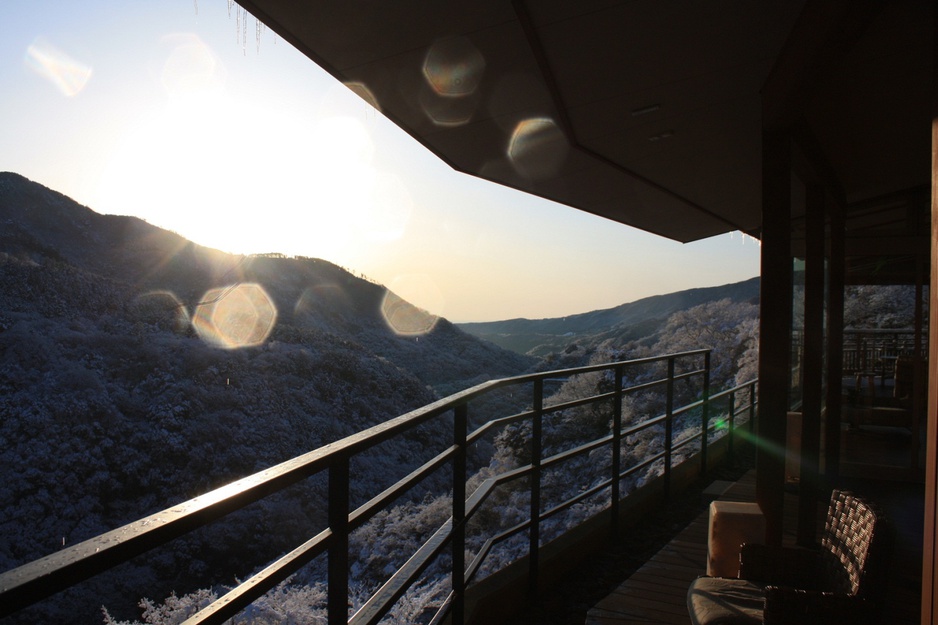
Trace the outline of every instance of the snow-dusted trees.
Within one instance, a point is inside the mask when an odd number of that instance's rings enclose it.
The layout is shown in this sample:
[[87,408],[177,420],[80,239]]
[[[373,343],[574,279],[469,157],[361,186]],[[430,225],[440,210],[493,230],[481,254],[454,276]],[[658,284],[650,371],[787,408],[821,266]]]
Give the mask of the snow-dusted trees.
[[[78,319],[64,323],[7,312],[8,329],[0,334],[0,436],[0,468],[4,477],[0,492],[0,571],[8,569],[305,452],[432,401],[434,395],[414,376],[333,337],[320,337],[316,345],[276,344],[236,352],[213,349],[195,339],[156,328],[135,334],[133,324],[116,318]],[[150,557],[120,582],[130,596],[190,589],[196,584],[232,583],[234,575],[247,575],[256,564],[307,539],[311,529],[324,520],[322,493],[310,488],[289,504],[276,496],[240,513],[236,523],[214,525],[210,532],[185,537],[170,550]],[[413,463],[423,445],[416,439],[399,441],[359,468],[377,485]],[[75,601],[61,612],[51,604],[32,614],[33,622],[89,622]],[[277,532],[263,529],[276,517]]]
[[[621,344],[611,339],[590,347],[589,364],[622,361],[711,348],[711,388],[713,392],[755,379],[757,370],[758,332],[758,308],[754,304],[733,302],[727,299],[704,304],[672,315],[652,339]],[[553,454],[609,433],[612,420],[611,400],[552,412],[544,418],[544,456]],[[592,486],[608,476],[610,453],[609,449],[602,449],[574,459],[555,472],[546,475],[543,487],[546,496],[560,501]],[[561,384],[545,403],[554,406],[611,391],[615,386],[613,372],[601,371],[572,376]],[[520,466],[530,461],[530,423],[523,423],[507,428],[496,440],[495,460],[501,468]],[[628,427],[664,414],[664,388],[660,387],[627,395],[623,400],[622,422]],[[655,425],[626,437],[623,449],[623,467],[638,464],[662,450],[663,428]],[[642,384],[666,377],[667,361],[628,367],[624,370],[625,386]],[[687,404],[699,398],[702,391],[700,376],[675,385],[675,407]],[[676,442],[700,430],[699,412],[676,418],[674,437]],[[702,357],[678,361],[676,373],[702,367]],[[627,490],[645,480],[639,476],[625,486]],[[580,518],[574,514],[564,521],[568,526]],[[653,476],[662,469],[659,463],[648,472]],[[580,509],[581,517],[590,508],[587,504]],[[514,514],[508,508],[503,514]]]
[[[327,624],[326,591],[322,585],[296,585],[283,582],[243,612],[229,621],[230,625],[323,625]],[[178,625],[217,599],[219,593],[208,589],[201,589],[179,597],[174,591],[160,603],[146,598],[138,603],[142,613],[142,625]],[[115,619],[106,608],[102,608],[105,625],[140,625],[141,622]]]
[[844,326],[850,328],[879,329],[909,328],[914,325],[915,313],[915,287],[911,285],[855,285],[845,287],[844,300]]
[[755,304],[733,302],[729,298],[700,305],[674,314],[668,320],[650,351],[660,354],[707,348],[711,349],[711,386],[717,390],[757,377],[752,368],[757,359],[758,347],[758,308]]

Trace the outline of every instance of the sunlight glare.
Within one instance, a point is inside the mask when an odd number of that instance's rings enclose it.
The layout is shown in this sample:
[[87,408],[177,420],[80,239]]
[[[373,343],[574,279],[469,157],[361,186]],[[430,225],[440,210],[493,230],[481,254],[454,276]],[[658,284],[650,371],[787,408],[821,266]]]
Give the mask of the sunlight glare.
[[272,331],[276,321],[277,311],[270,297],[260,284],[237,284],[226,287],[210,289],[197,306],[192,322],[194,328],[201,339],[207,344],[226,349],[233,349],[260,345],[266,340]]
[[28,46],[25,61],[26,65],[37,74],[50,81],[67,97],[77,96],[84,88],[92,76],[92,68],[74,59],[54,46],[44,38],[39,37]]
[[399,176],[378,171],[373,179],[371,190],[371,198],[361,216],[360,227],[366,240],[381,242],[388,242],[400,239],[404,234],[413,210],[413,201],[407,187]]
[[95,206],[106,213],[158,217],[156,225],[170,229],[199,244],[233,253],[279,253],[317,257],[348,265],[348,256],[372,240],[387,240],[401,235],[409,217],[412,203],[403,183],[377,171],[372,163],[375,149],[362,120],[342,115],[317,116],[285,107],[273,114],[260,93],[258,99],[234,99],[225,90],[225,67],[209,47],[193,35],[165,36],[160,75],[168,97],[163,106],[130,126],[98,185]]

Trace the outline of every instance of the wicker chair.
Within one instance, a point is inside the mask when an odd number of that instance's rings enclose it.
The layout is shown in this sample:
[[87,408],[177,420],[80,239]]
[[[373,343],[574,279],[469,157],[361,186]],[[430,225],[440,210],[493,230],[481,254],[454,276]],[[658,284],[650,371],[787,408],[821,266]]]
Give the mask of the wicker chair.
[[776,548],[753,544],[742,545],[739,578],[699,577],[690,587],[686,598],[693,625],[766,624],[794,623],[800,625],[843,623],[855,624],[889,622],[880,620],[888,563],[894,539],[894,529],[887,519],[868,502],[847,492],[835,490],[832,495],[819,550]]

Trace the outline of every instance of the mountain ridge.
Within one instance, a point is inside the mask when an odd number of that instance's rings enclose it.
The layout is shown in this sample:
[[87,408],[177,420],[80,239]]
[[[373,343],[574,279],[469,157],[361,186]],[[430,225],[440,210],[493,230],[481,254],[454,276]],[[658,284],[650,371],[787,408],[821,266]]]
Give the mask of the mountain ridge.
[[735,302],[757,302],[759,297],[760,277],[755,277],[740,282],[713,287],[701,287],[665,294],[651,296],[610,308],[560,317],[534,320],[518,318],[501,321],[458,323],[459,328],[473,335],[519,353],[541,357],[553,352],[562,351],[575,341],[615,331],[624,335],[649,335],[673,314],[707,302],[728,299]]
[[[474,338],[443,318],[435,319],[396,297],[392,301],[406,312],[425,317],[427,332],[397,335],[389,325],[382,308],[390,292],[383,286],[355,276],[331,262],[312,258],[283,256],[276,254],[239,256],[204,247],[136,217],[102,215],[49,188],[12,172],[0,172],[0,254],[36,263],[63,263],[80,271],[123,285],[126,300],[113,305],[126,305],[135,298],[152,293],[170,293],[193,315],[211,289],[256,282],[265,288],[276,309],[278,327],[310,327],[350,339],[412,371],[429,384],[446,392],[478,380],[483,368],[495,376],[516,374],[532,367],[535,361]],[[443,345],[460,356],[447,358]]]

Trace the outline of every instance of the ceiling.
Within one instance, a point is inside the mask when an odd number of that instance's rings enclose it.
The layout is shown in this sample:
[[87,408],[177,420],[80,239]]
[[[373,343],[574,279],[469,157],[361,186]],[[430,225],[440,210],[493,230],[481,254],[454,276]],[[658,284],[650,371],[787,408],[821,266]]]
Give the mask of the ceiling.
[[239,3],[291,44],[370,101],[387,116],[455,169],[679,241],[690,241],[736,230],[760,236],[763,128],[792,128],[810,172],[823,180],[839,203],[865,205],[930,185],[934,10],[931,0],[880,2],[861,0],[481,0],[462,1],[418,0],[248,0]]

